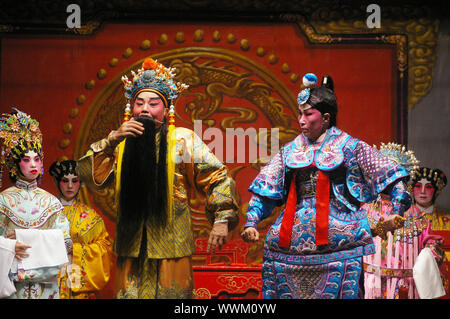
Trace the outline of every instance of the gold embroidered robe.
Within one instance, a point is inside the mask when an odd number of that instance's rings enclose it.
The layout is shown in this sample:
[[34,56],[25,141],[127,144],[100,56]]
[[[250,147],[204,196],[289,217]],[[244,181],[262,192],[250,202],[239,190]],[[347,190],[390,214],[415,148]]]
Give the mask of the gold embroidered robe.
[[426,214],[427,218],[430,220],[432,229],[438,231],[450,231],[450,214],[440,211],[438,211],[435,207],[432,214]]
[[[190,129],[178,127],[172,132],[175,140],[175,168],[173,176],[167,177],[173,179],[173,191],[172,204],[173,210],[169,215],[168,223],[162,228],[155,228],[148,220],[137,234],[127,257],[138,257],[142,238],[142,231],[145,227],[147,242],[147,257],[151,260],[161,260],[160,268],[156,272],[160,271],[160,282],[179,283],[181,280],[165,278],[165,274],[170,275],[176,271],[165,271],[173,268],[175,263],[185,266],[181,272],[192,278],[192,269],[190,257],[195,251],[189,203],[190,198],[201,199],[205,201],[205,210],[206,216],[211,223],[227,220],[230,230],[238,224],[238,207],[235,197],[235,185],[233,179],[229,177],[227,169],[214,155],[198,136]],[[82,179],[94,187],[102,187],[115,178],[117,171],[118,147],[112,148],[107,138],[92,144],[87,154],[79,160],[79,174]],[[184,288],[192,284],[184,281],[178,285]],[[156,142],[159,146],[159,132],[156,136]],[[148,294],[139,292],[139,298]],[[155,270],[149,270],[149,272],[155,273]],[[182,258],[189,258],[184,262]],[[151,299],[155,296],[151,294]]]
[[[434,208],[433,206],[433,213],[424,215],[427,217],[431,224],[431,229],[435,231],[450,231],[450,214],[447,213],[442,211],[438,211],[435,206]],[[445,251],[445,255],[447,260],[450,260],[450,251],[446,250]]]
[[[60,299],[86,299],[90,297],[105,286],[110,279],[113,255],[112,250],[112,242],[107,231],[102,218],[96,211],[75,199],[71,205],[64,205],[64,213],[70,224],[70,234],[73,241],[73,252],[72,269],[67,268],[60,272]],[[67,274],[70,270],[74,276],[70,288],[67,279]]]
[[[72,240],[69,233],[69,223],[63,212],[63,207],[58,199],[54,196],[41,188],[37,187],[37,181],[29,182],[18,179],[14,186],[8,188],[0,193],[0,236],[6,237],[8,233],[17,229],[60,229],[63,233],[67,251],[69,255],[72,250]],[[20,269],[14,274],[14,284],[16,288],[17,292],[7,298],[17,299],[60,299],[57,278],[61,265],[51,267],[46,267],[26,270]]]

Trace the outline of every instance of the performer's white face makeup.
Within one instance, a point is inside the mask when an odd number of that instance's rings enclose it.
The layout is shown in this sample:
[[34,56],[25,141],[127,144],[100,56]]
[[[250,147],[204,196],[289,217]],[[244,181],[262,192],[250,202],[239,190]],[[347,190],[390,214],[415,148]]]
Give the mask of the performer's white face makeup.
[[59,182],[59,186],[61,193],[65,200],[70,201],[77,196],[79,190],[81,185],[80,180],[78,176],[71,174],[67,174],[69,175],[64,175]]
[[330,114],[326,113],[322,115],[320,111],[311,107],[309,104],[303,104],[299,109],[300,114],[298,118],[299,124],[303,134],[311,141],[315,141],[318,137],[324,133],[329,126]]
[[417,204],[418,204],[423,207],[428,207],[432,205],[433,196],[435,192],[435,188],[432,185],[427,179],[423,178],[417,182],[414,186],[414,198]]
[[35,151],[31,150],[24,154],[24,155],[19,163],[20,171],[23,179],[29,182],[33,181],[38,177],[41,172],[42,164],[40,156],[35,152]]
[[165,107],[164,103],[160,97],[156,93],[152,92],[145,91],[138,94],[134,102],[133,109],[133,117],[143,116],[147,116],[153,118],[156,122],[156,126],[159,126],[163,121],[167,111]]

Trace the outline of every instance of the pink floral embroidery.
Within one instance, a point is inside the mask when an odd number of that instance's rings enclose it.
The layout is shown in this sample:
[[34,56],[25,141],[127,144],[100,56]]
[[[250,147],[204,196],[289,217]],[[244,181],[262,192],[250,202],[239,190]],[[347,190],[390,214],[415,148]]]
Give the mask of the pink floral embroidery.
[[88,218],[89,215],[88,212],[84,211],[80,213],[80,220],[84,220],[84,219]]

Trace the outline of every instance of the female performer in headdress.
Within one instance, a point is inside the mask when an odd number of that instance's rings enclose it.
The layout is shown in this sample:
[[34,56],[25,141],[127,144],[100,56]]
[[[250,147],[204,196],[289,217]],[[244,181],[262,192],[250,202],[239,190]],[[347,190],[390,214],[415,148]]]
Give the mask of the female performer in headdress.
[[[401,215],[410,205],[410,199],[403,181],[409,176],[404,169],[364,142],[352,137],[336,127],[337,105],[332,78],[328,75],[323,78],[321,86],[315,87],[318,78],[313,74],[306,74],[303,81],[306,88],[298,94],[299,112],[299,122],[302,133],[283,148],[261,171],[248,189],[253,193],[249,205],[243,238],[248,241],[255,241],[259,239],[257,228],[259,222],[270,215],[275,206],[287,205],[268,231],[264,247],[264,259],[262,273],[264,298],[357,298],[362,266],[362,256],[375,253],[371,231],[365,213],[360,211],[360,203],[373,201],[381,191],[391,193],[395,214]],[[395,216],[386,220],[386,229],[397,227],[402,223]]]
[[[393,232],[384,233],[375,229],[380,225],[379,221],[391,214],[393,208],[390,199],[386,194],[382,194],[372,203],[365,205],[362,209],[367,212],[371,226],[374,230],[374,242],[376,249],[375,255],[364,256],[364,290],[366,299],[404,299],[435,298],[442,297],[445,293],[438,267],[434,267],[426,269],[427,275],[434,275],[435,282],[429,279],[423,280],[414,268],[421,254],[423,260],[426,252],[421,253],[424,248],[429,248],[440,267],[444,277],[448,272],[443,265],[444,256],[439,236],[432,235],[432,230],[439,230],[445,223],[441,216],[433,215],[433,204],[438,192],[446,185],[446,178],[440,170],[435,171],[427,168],[417,166],[418,162],[412,152],[397,144],[391,143],[380,146],[380,151],[409,171],[411,177],[408,188],[414,188],[414,197],[416,204],[404,213],[405,220],[403,227],[397,229]],[[427,286],[421,285],[424,281],[428,281]],[[431,207],[429,213],[425,212],[427,207]]]
[[432,292],[430,296],[437,296],[445,293],[445,298],[448,298],[450,294],[450,268],[449,264],[450,258],[450,251],[446,250],[442,250],[444,240],[448,240],[448,235],[445,239],[434,232],[450,231],[450,214],[447,212],[439,211],[436,207],[436,200],[444,188],[447,184],[447,178],[443,171],[437,168],[433,169],[428,167],[420,167],[412,178],[413,191],[414,197],[414,204],[411,208],[411,214],[421,216],[428,220],[427,231],[429,235],[424,241],[424,246],[429,248],[433,253],[441,275],[443,290]]
[[[16,112],[3,115],[0,121],[0,138],[3,142],[2,155],[2,165],[6,165],[9,171],[9,177],[14,185],[0,193],[0,236],[9,237],[15,239],[17,231],[25,229],[36,230],[48,230],[57,229],[62,231],[61,241],[64,239],[65,249],[56,251],[47,251],[54,248],[46,248],[45,239],[40,253],[47,254],[45,262],[36,257],[33,264],[23,268],[19,264],[18,269],[11,269],[16,292],[8,298],[31,299],[44,299],[59,298],[57,276],[62,264],[48,266],[64,257],[67,263],[67,254],[72,252],[72,242],[70,238],[69,223],[62,211],[63,207],[57,198],[39,187],[37,181],[43,172],[43,163],[42,138],[38,122],[25,113],[13,108]],[[44,233],[57,239],[58,232],[45,232],[33,237],[38,241]],[[34,268],[33,265],[42,265]]]
[[76,168],[78,164],[73,160],[66,160],[61,162],[57,161],[51,165],[49,172],[54,179],[59,192],[58,197],[64,207],[64,213],[70,224],[70,235],[73,241],[73,252],[71,256],[71,265],[62,272],[59,279],[60,285],[60,299],[80,299],[95,298],[98,292],[106,285],[110,278],[113,254],[112,251],[112,242],[106,229],[103,219],[95,210],[80,202],[78,195],[81,185]]
[[422,211],[427,218],[431,223],[431,229],[437,231],[450,231],[450,214],[446,212],[441,212],[436,209],[435,203],[437,198],[447,184],[447,176],[439,169],[433,169],[426,167],[420,167],[416,174],[412,178],[414,198],[414,204],[412,209]]

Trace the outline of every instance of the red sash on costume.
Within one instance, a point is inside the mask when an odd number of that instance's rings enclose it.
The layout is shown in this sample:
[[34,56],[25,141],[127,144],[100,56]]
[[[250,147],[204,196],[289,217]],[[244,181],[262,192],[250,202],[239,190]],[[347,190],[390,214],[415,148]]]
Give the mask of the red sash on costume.
[[327,174],[320,170],[319,170],[317,183],[316,186],[316,246],[328,244],[329,213],[330,186],[330,182],[329,178]]
[[287,201],[285,207],[284,213],[280,229],[279,240],[279,246],[282,247],[289,248],[290,246],[292,231],[293,224],[295,216],[296,206],[297,200],[297,196],[295,184],[295,180],[296,176],[295,171],[291,183]]
[[[319,169],[316,187],[316,242],[316,246],[328,244],[329,210],[330,188],[330,181],[328,175]],[[291,184],[280,229],[279,240],[279,247],[289,248],[291,243],[292,229],[295,216],[297,197],[295,185],[295,172],[291,182]],[[312,166],[315,166],[313,161]]]

